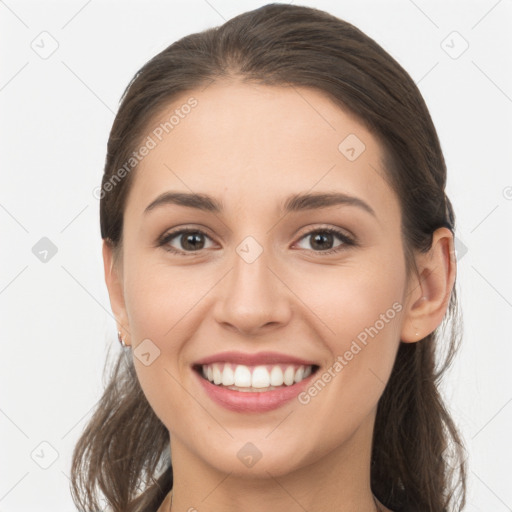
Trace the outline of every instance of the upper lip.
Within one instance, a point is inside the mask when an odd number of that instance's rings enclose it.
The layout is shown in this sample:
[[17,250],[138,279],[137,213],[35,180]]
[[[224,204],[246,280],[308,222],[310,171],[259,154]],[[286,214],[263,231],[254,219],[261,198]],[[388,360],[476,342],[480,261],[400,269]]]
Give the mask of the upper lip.
[[275,352],[246,353],[234,351],[225,351],[200,359],[193,364],[198,365],[206,365],[220,362],[238,364],[249,366],[263,365],[268,364],[292,364],[308,366],[309,365],[315,365],[314,362],[288,355]]

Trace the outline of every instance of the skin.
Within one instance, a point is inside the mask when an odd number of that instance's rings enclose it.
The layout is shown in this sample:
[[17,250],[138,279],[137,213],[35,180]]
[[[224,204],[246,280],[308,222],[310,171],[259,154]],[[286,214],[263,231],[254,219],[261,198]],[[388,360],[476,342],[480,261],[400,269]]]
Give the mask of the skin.
[[[195,508],[201,512],[279,510],[320,512],[336,510],[347,512],[375,511],[369,480],[371,443],[377,404],[390,374],[400,342],[414,343],[435,330],[444,316],[456,276],[452,234],[446,227],[435,231],[430,253],[415,255],[420,274],[407,278],[402,244],[400,202],[384,177],[382,149],[375,137],[352,115],[343,111],[320,92],[312,89],[247,85],[235,80],[215,83],[177,98],[151,125],[148,133],[192,95],[199,103],[140,163],[125,207],[123,253],[116,265],[109,245],[103,244],[105,275],[112,308],[124,338],[134,351],[148,337],[161,353],[148,367],[134,356],[136,372],[149,403],[170,432],[174,483],[173,512]],[[375,323],[396,302],[403,307],[333,379],[307,405],[294,400],[273,411],[257,414],[231,412],[208,399],[191,368],[193,362],[226,349],[251,353],[270,350],[301,357],[319,363],[321,372],[332,366],[336,357],[345,353],[361,331]],[[361,198],[374,209],[376,217],[355,206],[345,205],[285,214],[278,207],[288,194],[311,191],[342,192]],[[218,214],[168,204],[144,215],[144,208],[164,190],[208,193],[224,203],[224,213]],[[204,248],[184,255],[173,254],[155,244],[160,236],[177,227],[205,230]],[[357,238],[358,244],[325,256],[307,233],[331,226]],[[349,161],[337,148],[348,134],[355,134],[367,147],[355,161]],[[254,237],[263,251],[250,265],[235,250],[246,236]],[[236,453],[249,441],[261,451],[261,459],[250,469],[240,462]],[[186,253],[182,237],[176,236],[168,245]],[[327,249],[343,246],[336,235]]]

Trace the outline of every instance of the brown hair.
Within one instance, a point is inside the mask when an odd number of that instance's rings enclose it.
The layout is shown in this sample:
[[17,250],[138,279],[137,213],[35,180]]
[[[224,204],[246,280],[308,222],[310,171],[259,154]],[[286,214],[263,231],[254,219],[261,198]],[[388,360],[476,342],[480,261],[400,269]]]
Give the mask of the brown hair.
[[[446,167],[438,138],[426,105],[415,83],[403,68],[373,40],[352,25],[320,10],[296,5],[270,4],[232,18],[222,26],[187,36],[172,44],[145,64],[136,74],[125,91],[109,137],[100,204],[101,237],[111,244],[117,258],[121,256],[123,215],[134,172],[129,172],[113,186],[106,186],[146,136],[147,125],[175,98],[217,80],[228,79],[268,85],[311,87],[324,93],[338,105],[356,115],[380,141],[385,152],[386,176],[400,201],[404,247],[408,272],[415,270],[414,251],[426,251],[431,247],[434,230],[444,225],[454,232],[455,219],[451,204],[445,193]],[[378,499],[394,511],[406,510],[438,512],[465,506],[466,474],[463,444],[438,389],[442,375],[451,363],[462,336],[455,286],[443,322],[433,333],[416,343],[401,343],[391,375],[378,405],[371,458],[371,487]],[[122,351],[115,364],[102,398],[74,450],[72,468],[72,496],[80,510],[100,510],[97,491],[101,492],[115,512],[155,511],[172,486],[172,470],[169,454],[169,432],[150,407],[136,377],[131,352]]]

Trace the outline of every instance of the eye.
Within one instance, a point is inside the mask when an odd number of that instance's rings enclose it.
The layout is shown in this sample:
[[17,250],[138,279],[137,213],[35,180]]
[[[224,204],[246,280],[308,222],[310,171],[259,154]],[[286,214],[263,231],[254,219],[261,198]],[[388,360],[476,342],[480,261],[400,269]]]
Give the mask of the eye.
[[[211,239],[205,232],[199,229],[194,229],[188,228],[174,231],[166,234],[159,240],[157,245],[162,247],[167,251],[176,254],[187,256],[191,256],[195,253],[208,248],[212,248],[204,242]],[[309,237],[310,243],[313,248],[308,250],[324,255],[340,252],[350,246],[356,246],[355,240],[348,236],[343,232],[334,228],[318,228],[303,235],[299,240],[307,240]],[[332,245],[337,237],[342,242],[333,248]],[[179,244],[179,248],[172,244]]]
[[[187,253],[193,253],[209,247],[205,247],[205,238],[210,239],[209,235],[198,229],[184,229],[165,234],[158,243],[159,246],[163,246],[165,250],[174,253],[188,255]],[[177,243],[182,247],[179,248],[173,247],[170,243],[173,239],[177,239]]]
[[[300,239],[305,240],[309,239],[310,243],[313,248],[313,252],[317,252],[321,255],[326,255],[339,252],[343,250],[348,246],[356,246],[355,240],[354,240],[338,229],[332,228],[320,228],[309,232]],[[332,246],[335,238],[342,240],[340,244],[333,248]]]

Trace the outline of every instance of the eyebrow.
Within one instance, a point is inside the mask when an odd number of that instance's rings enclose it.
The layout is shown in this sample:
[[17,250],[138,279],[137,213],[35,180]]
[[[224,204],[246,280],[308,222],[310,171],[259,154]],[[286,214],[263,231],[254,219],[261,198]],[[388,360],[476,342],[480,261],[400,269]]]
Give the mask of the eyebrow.
[[[281,205],[281,211],[286,213],[291,212],[320,209],[338,205],[347,205],[357,207],[376,217],[376,214],[372,207],[360,198],[342,193],[300,193],[289,196]],[[216,213],[222,213],[223,209],[223,204],[212,197],[205,194],[177,192],[168,191],[161,194],[148,205],[144,211],[144,215],[158,207],[171,204],[198,209],[204,211]]]

